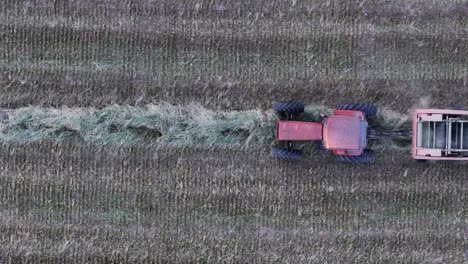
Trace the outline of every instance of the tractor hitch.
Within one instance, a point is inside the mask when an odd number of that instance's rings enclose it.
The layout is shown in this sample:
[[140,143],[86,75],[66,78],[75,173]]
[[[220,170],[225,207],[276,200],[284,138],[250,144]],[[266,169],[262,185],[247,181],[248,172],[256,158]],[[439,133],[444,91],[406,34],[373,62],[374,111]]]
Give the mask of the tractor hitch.
[[387,130],[382,128],[376,127],[369,127],[368,132],[368,139],[373,140],[379,140],[385,138],[411,138],[412,136],[412,131],[413,130],[409,129]]

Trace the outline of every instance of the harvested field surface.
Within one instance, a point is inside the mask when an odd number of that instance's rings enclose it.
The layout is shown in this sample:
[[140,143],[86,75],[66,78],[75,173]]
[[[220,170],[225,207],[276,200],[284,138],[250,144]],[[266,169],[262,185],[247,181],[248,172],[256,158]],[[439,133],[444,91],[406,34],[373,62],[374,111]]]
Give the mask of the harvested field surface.
[[359,1],[322,0],[316,1],[290,0],[227,1],[116,0],[110,1],[0,0],[0,189],[0,263],[57,263],[70,262],[93,263],[188,263],[465,263],[468,259],[468,165],[457,163],[415,163],[407,146],[384,141],[377,149],[376,163],[366,167],[337,163],[332,156],[317,151],[309,144],[301,145],[307,154],[301,163],[286,163],[273,160],[269,152],[274,140],[275,114],[269,109],[273,100],[297,100],[307,103],[305,119],[314,119],[322,111],[329,113],[337,102],[368,101],[381,106],[377,121],[388,128],[408,128],[413,107],[468,107],[468,2],[464,0],[377,0]]
[[186,149],[135,147],[96,147],[92,145],[44,142],[38,143],[4,145],[0,147],[2,169],[0,175],[1,214],[0,227],[0,254],[10,260],[48,261],[79,260],[84,262],[117,261],[220,262],[332,262],[388,262],[461,263],[466,260],[467,222],[467,171],[465,166],[449,164],[418,164],[408,159],[406,154],[394,153],[370,166],[352,166],[334,163],[330,156],[315,155],[303,163],[289,164],[272,161],[266,148],[244,151],[226,148]]
[[433,96],[435,106],[462,105],[468,96],[468,34],[467,30],[468,4],[465,0],[424,1],[420,0],[322,1],[225,1],[186,1],[179,3],[170,0],[94,1],[63,1],[28,1],[24,0],[0,2],[0,88],[0,106],[9,108],[29,105],[60,106],[90,106],[101,107],[110,103],[127,104],[143,104],[161,100],[177,104],[196,102],[211,108],[246,110],[258,107],[268,109],[272,100],[279,98],[334,104],[346,100],[368,100],[402,111],[416,103],[420,96]]

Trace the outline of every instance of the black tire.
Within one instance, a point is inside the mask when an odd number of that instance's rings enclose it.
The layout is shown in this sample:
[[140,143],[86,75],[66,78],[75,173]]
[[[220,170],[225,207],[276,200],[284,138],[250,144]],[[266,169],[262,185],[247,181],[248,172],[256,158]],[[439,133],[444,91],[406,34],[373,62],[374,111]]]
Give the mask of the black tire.
[[463,164],[466,162],[463,160],[447,160],[448,163],[453,164]]
[[271,153],[273,157],[277,159],[284,160],[297,161],[301,159],[302,153],[300,150],[292,149],[285,148],[273,147]]
[[316,144],[318,150],[322,152],[324,151],[328,151],[327,150],[323,145],[322,141],[317,141]]
[[[446,108],[450,110],[465,111],[465,108],[461,106],[455,106],[451,107]],[[455,118],[460,118],[463,116],[459,115],[450,115],[450,117]]]
[[342,103],[337,105],[337,109],[340,110],[347,110],[362,111],[368,117],[372,117],[376,115],[377,113],[377,108],[375,105],[366,103]]
[[453,110],[465,110],[465,108],[461,106],[451,106],[453,107],[449,107],[446,109]]
[[284,113],[289,114],[287,113],[294,114],[300,113],[304,112],[304,104],[299,102],[276,101],[275,101],[273,104],[273,109],[277,112]]
[[337,161],[346,163],[361,164],[366,164],[373,163],[374,159],[374,152],[370,150],[364,150],[364,152],[362,155],[358,156],[350,156],[336,155],[336,157]]

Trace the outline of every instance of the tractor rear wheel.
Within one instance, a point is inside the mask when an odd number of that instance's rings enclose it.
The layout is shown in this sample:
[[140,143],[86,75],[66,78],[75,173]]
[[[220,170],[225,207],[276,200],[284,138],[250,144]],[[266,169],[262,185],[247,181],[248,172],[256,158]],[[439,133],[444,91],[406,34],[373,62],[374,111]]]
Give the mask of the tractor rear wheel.
[[368,164],[373,162],[374,160],[374,152],[371,150],[364,150],[363,154],[359,156],[352,156],[336,155],[336,159],[340,162],[350,163],[357,164]]
[[277,101],[273,102],[273,109],[277,112],[288,114],[295,114],[304,112],[304,104],[299,102],[298,102]]
[[284,160],[296,161],[301,159],[301,154],[302,154],[300,150],[292,149],[285,148],[273,147],[271,153],[273,157],[277,159]]
[[368,117],[372,117],[376,115],[377,113],[377,108],[375,105],[366,103],[342,103],[337,105],[337,109],[340,110],[347,110],[362,111]]

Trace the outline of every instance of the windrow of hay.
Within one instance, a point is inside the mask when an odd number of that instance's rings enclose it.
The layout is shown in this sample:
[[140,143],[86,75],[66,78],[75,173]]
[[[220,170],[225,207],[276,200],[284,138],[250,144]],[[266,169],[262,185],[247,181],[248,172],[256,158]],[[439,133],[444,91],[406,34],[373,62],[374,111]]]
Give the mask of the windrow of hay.
[[258,110],[221,112],[209,110],[195,104],[178,106],[163,103],[159,104],[152,104],[141,107],[112,105],[102,109],[86,108],[46,108],[28,107],[4,111],[0,127],[0,140],[11,142],[34,141],[51,139],[64,140],[78,140],[100,144],[159,144],[185,146],[204,145],[237,145],[248,146],[252,144],[265,144],[272,141],[274,134],[275,116],[273,112],[263,112]]
[[[239,111],[213,111],[196,104],[177,106],[165,103],[142,106],[128,106],[112,105],[102,109],[88,108],[45,108],[31,107],[3,110],[0,116],[0,140],[7,142],[27,142],[45,140],[71,140],[89,142],[100,145],[115,144],[144,144],[186,146],[213,146],[234,145],[242,147],[251,147],[255,145],[269,145],[274,142],[275,130],[275,121],[279,119],[272,110],[264,111],[259,110]],[[383,109],[377,117],[377,121],[390,128],[406,127],[410,119],[409,116]],[[331,114],[333,109],[318,105],[306,105],[306,113],[301,117],[305,120],[314,120],[320,113]]]

